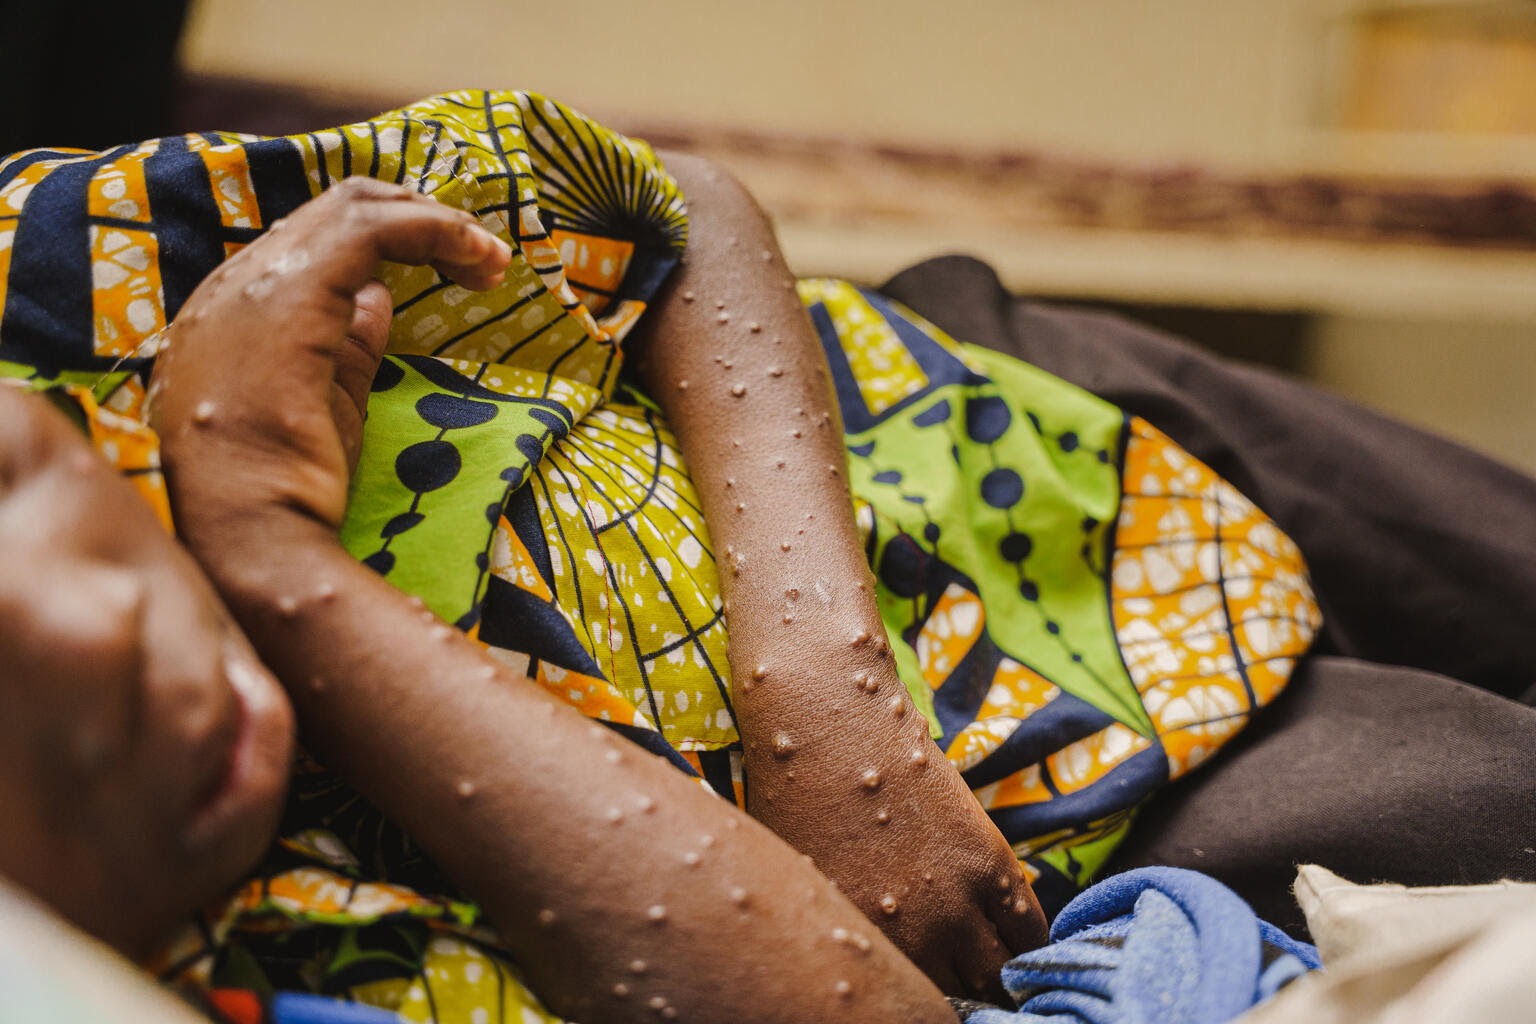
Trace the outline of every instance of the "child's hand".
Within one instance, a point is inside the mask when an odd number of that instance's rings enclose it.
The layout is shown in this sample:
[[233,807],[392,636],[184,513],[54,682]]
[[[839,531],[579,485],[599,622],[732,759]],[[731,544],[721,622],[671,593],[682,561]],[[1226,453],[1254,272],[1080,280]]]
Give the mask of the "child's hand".
[[391,311],[389,292],[372,277],[381,260],[430,265],[467,288],[486,289],[499,283],[512,255],[507,244],[482,228],[474,217],[399,187],[352,177],[299,209],[203,281],[177,316],[152,381],[152,422],[161,435],[167,477],[184,540],[202,556],[252,516],[299,514],[335,530],[344,515],[350,474],[355,465],[367,394],[386,342]]
[[801,713],[778,717],[779,737],[771,744],[749,742],[745,756],[752,813],[813,861],[910,958],[947,993],[1001,998],[999,968],[1014,955],[1044,944],[1046,921],[1013,853],[952,766],[929,738],[924,718],[914,710],[888,661],[860,672],[874,693],[825,700],[813,689]]

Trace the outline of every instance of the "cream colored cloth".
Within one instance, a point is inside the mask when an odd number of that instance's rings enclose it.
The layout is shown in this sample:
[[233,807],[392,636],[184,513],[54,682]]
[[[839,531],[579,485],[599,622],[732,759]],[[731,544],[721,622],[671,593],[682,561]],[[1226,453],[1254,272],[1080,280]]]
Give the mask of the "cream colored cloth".
[[1536,884],[1502,882],[1489,885],[1410,888],[1391,884],[1355,885],[1317,865],[1301,866],[1294,889],[1324,963],[1323,970],[1298,980],[1270,1001],[1240,1018],[1241,1024],[1432,1024],[1443,1022],[1498,1024],[1536,1021],[1536,972],[1531,959],[1536,947]]
[[69,925],[26,893],[0,877],[0,1024],[50,1024],[54,1022],[90,1022],[94,1024],[207,1024],[206,1019],[164,991],[115,951]]

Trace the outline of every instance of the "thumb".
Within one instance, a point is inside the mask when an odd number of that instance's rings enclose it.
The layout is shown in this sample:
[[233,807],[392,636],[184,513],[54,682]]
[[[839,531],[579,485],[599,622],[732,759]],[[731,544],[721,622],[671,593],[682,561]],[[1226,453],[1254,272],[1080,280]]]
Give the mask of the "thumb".
[[368,395],[387,344],[393,309],[393,299],[386,286],[378,280],[371,280],[357,293],[353,315],[345,340],[336,352],[334,387],[332,394],[333,413],[350,468],[355,469],[361,445],[362,425],[365,418]]

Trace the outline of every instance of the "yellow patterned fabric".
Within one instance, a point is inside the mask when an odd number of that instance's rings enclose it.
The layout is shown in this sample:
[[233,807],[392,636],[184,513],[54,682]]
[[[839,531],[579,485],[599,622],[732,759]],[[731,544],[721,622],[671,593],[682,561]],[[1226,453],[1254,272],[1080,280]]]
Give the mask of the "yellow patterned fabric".
[[[467,92],[436,97],[360,124],[273,140],[217,133],[156,141],[98,154],[35,151],[0,161],[0,372],[68,403],[101,449],[164,508],[155,438],[141,422],[146,380],[164,327],[205,274],[307,199],[350,174],[399,182],[476,215],[515,247],[505,285],[489,294],[469,293],[424,268],[384,268],[396,306],[388,353],[376,379],[343,541],[356,556],[559,697],[743,806],[745,799],[715,555],[687,468],[658,408],[622,376],[622,342],[685,246],[683,198],[650,150],[534,94]],[[940,744],[1019,855],[1047,907],[1058,906],[1097,872],[1151,792],[1201,763],[1279,693],[1320,623],[1297,548],[1251,502],[1145,422],[1030,366],[962,343],[875,292],[818,279],[799,286],[829,362],[847,434],[848,477],[898,670]],[[316,992],[380,1005],[406,1019],[463,1022],[548,1019],[477,914],[399,832],[319,764],[297,769],[281,838],[256,876],[165,953],[158,967],[185,985]]]

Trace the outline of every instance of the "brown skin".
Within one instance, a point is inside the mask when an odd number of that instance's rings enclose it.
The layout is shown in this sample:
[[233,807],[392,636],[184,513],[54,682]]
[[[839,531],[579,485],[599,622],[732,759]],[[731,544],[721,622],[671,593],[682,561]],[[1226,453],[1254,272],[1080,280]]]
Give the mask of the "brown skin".
[[91,451],[81,433],[44,399],[0,386],[0,622],[0,822],[0,872],[54,906],[74,923],[131,955],[140,955],[254,864],[270,842],[280,813],[292,757],[293,719],[287,700],[232,622],[201,574],[125,480]]
[[804,853],[939,986],[950,993],[1001,996],[999,969],[1010,956],[1045,942],[1045,918],[1011,850],[927,732],[895,672],[874,598],[874,585],[852,517],[841,425],[822,346],[793,286],[767,218],[739,183],[703,160],[669,153],[666,163],[690,200],[689,255],[632,343],[642,377],[677,435],[703,503],[728,607],[733,700],[742,734],[751,814]]
[[[953,1016],[935,988],[800,856],[729,805],[490,659],[474,644],[349,557],[337,541],[367,388],[385,343],[389,296],[369,278],[380,259],[430,264],[469,288],[497,284],[509,252],[463,214],[391,186],[360,181],[325,193],[228,263],[190,298],[156,374],[162,388],[154,409],[181,533],[262,655],[289,688],[309,744],[406,830],[484,907],[533,986],[555,1011],[583,1020],[655,1020],[654,996],[686,1021],[950,1021]],[[279,277],[272,302],[258,303],[246,291],[265,274]],[[310,257],[303,273],[282,275],[299,251]]]

